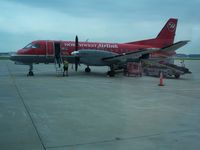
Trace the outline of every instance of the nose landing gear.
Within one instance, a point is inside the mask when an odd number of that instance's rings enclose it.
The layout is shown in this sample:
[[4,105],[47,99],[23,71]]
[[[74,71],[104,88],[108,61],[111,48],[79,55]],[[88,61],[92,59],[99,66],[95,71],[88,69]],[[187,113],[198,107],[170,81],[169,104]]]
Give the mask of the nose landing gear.
[[115,71],[113,70],[109,71],[107,73],[108,76],[113,77],[115,76]]
[[110,67],[110,71],[107,72],[107,75],[110,77],[114,77],[116,73],[115,70],[114,66],[112,64]]
[[33,69],[33,64],[30,64],[29,67],[29,71],[27,75],[28,76],[34,76]]

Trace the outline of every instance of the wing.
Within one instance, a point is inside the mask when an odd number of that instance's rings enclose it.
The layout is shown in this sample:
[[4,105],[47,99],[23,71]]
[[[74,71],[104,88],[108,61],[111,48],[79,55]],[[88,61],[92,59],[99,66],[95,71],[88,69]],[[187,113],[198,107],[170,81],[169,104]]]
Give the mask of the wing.
[[116,63],[125,62],[130,59],[134,59],[143,58],[143,57],[152,53],[161,49],[154,48],[150,48],[148,49],[143,49],[127,53],[125,53],[109,57],[106,57],[102,59],[104,61],[108,63]]
[[176,54],[176,53],[175,51],[181,47],[187,44],[189,41],[181,41],[177,42],[171,45],[161,48],[160,50],[155,53],[153,53],[153,57],[151,58],[156,59],[165,59],[172,56]]
[[142,49],[135,51],[127,53],[125,53],[109,57],[106,57],[102,59],[104,61],[108,63],[116,63],[125,62],[130,59],[147,58],[145,57],[152,53],[156,52],[160,52],[159,53],[160,56],[163,52],[163,56],[164,54],[163,59],[164,57],[165,59],[168,54],[171,55],[170,53],[172,52],[172,53],[179,48],[187,44],[190,41],[180,41],[178,42],[173,44],[169,46],[161,48],[156,48]]
[[188,40],[186,41],[180,41],[171,45],[160,49],[160,52],[166,52],[175,51],[181,47],[187,44],[189,41]]

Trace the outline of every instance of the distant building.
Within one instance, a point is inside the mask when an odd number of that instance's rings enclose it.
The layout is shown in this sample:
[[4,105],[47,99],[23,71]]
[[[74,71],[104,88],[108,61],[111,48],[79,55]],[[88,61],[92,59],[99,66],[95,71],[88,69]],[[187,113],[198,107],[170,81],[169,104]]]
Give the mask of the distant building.
[[9,53],[7,52],[2,52],[1,54],[0,52],[0,56],[3,56],[1,57],[5,56],[9,56]]
[[189,56],[185,54],[177,54],[173,57],[178,58],[187,58]]
[[200,54],[188,54],[190,55],[182,54],[177,54],[173,57],[176,59],[200,59]]
[[188,56],[192,58],[200,58],[200,54],[189,54]]

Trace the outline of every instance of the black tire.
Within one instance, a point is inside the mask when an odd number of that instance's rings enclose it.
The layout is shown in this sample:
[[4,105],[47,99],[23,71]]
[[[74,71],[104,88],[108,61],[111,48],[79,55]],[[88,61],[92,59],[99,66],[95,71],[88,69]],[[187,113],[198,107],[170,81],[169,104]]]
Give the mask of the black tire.
[[107,74],[108,75],[111,77],[114,77],[115,76],[115,72],[113,71],[108,71]]
[[174,75],[176,79],[180,78],[180,74],[176,74]]
[[28,71],[30,72],[26,75],[29,76],[34,76],[34,73],[32,71]]
[[91,70],[88,66],[86,69],[85,67],[85,72],[90,73],[91,71]]

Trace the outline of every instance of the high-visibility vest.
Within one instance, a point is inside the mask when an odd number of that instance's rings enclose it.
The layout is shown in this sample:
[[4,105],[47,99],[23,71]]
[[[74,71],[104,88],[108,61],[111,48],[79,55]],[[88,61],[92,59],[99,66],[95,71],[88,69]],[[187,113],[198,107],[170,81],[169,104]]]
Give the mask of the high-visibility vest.
[[64,62],[64,67],[68,68],[66,67],[68,67],[68,62]]

